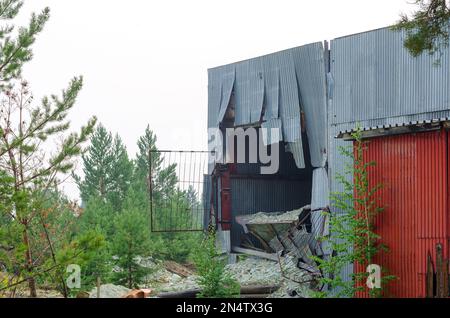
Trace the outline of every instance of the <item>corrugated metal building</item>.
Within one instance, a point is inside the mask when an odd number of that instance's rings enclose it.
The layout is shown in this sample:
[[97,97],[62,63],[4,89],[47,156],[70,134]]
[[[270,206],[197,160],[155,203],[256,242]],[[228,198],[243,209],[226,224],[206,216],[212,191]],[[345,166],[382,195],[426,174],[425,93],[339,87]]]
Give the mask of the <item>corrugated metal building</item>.
[[[320,43],[315,43],[245,61],[210,69],[208,91],[208,128],[221,127],[231,104],[235,112],[234,126],[278,127],[281,132],[279,141],[286,145],[286,156],[292,156],[293,160],[281,165],[285,172],[280,174],[281,179],[295,176],[297,181],[283,185],[277,181],[254,181],[237,179],[231,182],[231,215],[288,209],[310,202],[316,207],[328,206],[328,192],[342,190],[334,176],[343,172],[345,159],[339,154],[338,147],[352,144],[336,136],[344,136],[359,124],[372,139],[367,156],[377,161],[378,167],[372,178],[389,184],[383,199],[389,206],[385,215],[378,223],[381,232],[393,252],[379,262],[387,264],[399,279],[393,283],[392,295],[424,297],[424,254],[438,241],[443,243],[448,257],[449,224],[448,215],[448,135],[440,126],[450,117],[450,51],[445,50],[440,58],[440,66],[434,66],[435,58],[425,54],[414,59],[403,47],[404,34],[385,28],[335,39],[331,41],[329,50]],[[350,263],[341,275],[348,278],[354,270]],[[239,244],[239,232],[231,237],[232,245]],[[251,167],[243,165],[247,176],[254,174]],[[302,111],[305,117],[306,133],[302,134]],[[238,226],[232,223],[231,232]],[[282,196],[274,188],[286,193]]]
[[[236,127],[253,127],[259,129],[270,128],[279,130],[279,137],[268,136],[264,141],[264,146],[270,148],[275,144],[279,145],[280,168],[275,175],[260,175],[259,170],[262,163],[235,164],[227,166],[230,171],[217,177],[216,188],[216,210],[219,229],[226,231],[230,230],[229,237],[222,239],[229,250],[242,243],[243,228],[235,222],[235,216],[259,212],[275,212],[291,210],[311,203],[323,206],[329,205],[323,199],[328,191],[328,184],[326,170],[327,148],[326,99],[326,71],[328,53],[319,42],[235,63],[214,68],[208,70],[208,128],[220,128],[225,135],[225,128]],[[209,173],[213,173],[214,164],[209,164]],[[314,218],[321,220],[320,212],[316,212]]]
[[[373,170],[371,181],[385,184],[381,197],[386,209],[377,221],[377,231],[391,251],[379,260],[381,265],[398,278],[391,285],[390,295],[400,297],[425,297],[425,272],[426,256],[429,251],[435,258],[435,244],[441,242],[445,248],[444,255],[448,255],[448,221],[447,190],[447,133],[440,130],[429,132],[440,128],[439,123],[445,122],[450,113],[450,55],[448,49],[441,53],[440,66],[433,65],[436,58],[425,54],[415,59],[403,48],[404,34],[385,29],[381,29],[331,40],[330,82],[332,87],[328,107],[330,160],[329,172],[331,176],[343,170],[343,160],[336,147],[349,143],[335,137],[351,131],[358,124],[366,131],[362,136],[373,137],[368,144],[367,159],[376,161],[377,165]],[[339,184],[331,177],[331,191],[339,191]],[[349,276],[353,270],[350,266],[343,275]]]

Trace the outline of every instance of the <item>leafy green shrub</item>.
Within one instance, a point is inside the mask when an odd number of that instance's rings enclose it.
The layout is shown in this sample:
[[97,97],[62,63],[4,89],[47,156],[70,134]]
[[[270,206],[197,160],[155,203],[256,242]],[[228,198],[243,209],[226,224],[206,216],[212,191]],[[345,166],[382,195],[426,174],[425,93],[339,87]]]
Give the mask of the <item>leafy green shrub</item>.
[[[370,297],[378,297],[383,295],[383,289],[389,281],[396,278],[385,273],[381,278],[381,288],[368,289],[364,282],[370,277],[368,272],[353,273],[349,279],[342,276],[343,269],[350,264],[358,264],[365,268],[372,263],[375,257],[388,249],[381,241],[381,237],[377,234],[374,223],[375,219],[384,209],[378,197],[378,191],[382,188],[382,184],[372,185],[369,181],[369,169],[377,164],[373,161],[367,162],[364,157],[367,141],[363,140],[361,130],[358,125],[356,131],[351,135],[354,139],[354,147],[341,147],[340,151],[342,155],[349,159],[345,166],[345,173],[334,176],[343,187],[343,191],[332,193],[331,198],[333,207],[337,210],[333,213],[323,212],[329,216],[331,237],[321,237],[321,241],[328,241],[333,254],[325,258],[313,257],[324,275],[320,283],[327,285],[331,291],[331,296],[338,297],[354,297],[356,292],[363,291],[367,292]],[[328,297],[328,292],[316,292],[316,297]]]
[[196,268],[197,268],[198,278],[197,282],[201,289],[201,293],[197,296],[202,298],[235,297],[239,296],[240,288],[240,284],[225,271],[225,261],[221,258],[219,253],[215,244],[215,236],[214,232],[210,232],[206,236],[195,252],[193,257]]

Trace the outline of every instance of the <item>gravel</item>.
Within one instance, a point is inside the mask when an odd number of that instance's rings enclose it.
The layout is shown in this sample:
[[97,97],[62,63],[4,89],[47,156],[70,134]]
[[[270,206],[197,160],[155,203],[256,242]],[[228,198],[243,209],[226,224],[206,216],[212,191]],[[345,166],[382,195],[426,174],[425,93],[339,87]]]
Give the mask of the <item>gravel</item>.
[[278,284],[281,278],[281,273],[280,268],[278,262],[251,257],[241,260],[234,264],[228,264],[226,267],[227,272],[234,278],[239,281],[242,286],[255,285],[274,285]]
[[[119,298],[123,296],[132,290],[123,286],[111,284],[104,284],[100,286],[100,298]],[[97,287],[94,287],[89,294],[89,298],[97,298]]]

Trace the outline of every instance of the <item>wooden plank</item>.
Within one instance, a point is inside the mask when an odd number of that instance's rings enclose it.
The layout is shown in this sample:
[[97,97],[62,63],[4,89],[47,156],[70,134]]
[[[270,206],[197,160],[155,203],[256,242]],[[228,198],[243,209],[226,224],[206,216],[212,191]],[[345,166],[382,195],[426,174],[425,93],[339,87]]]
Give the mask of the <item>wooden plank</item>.
[[273,252],[272,249],[266,241],[257,233],[252,230],[249,229],[249,232],[260,242],[264,249],[268,252]]
[[443,266],[444,264],[442,250],[442,245],[438,243],[436,246],[436,297],[438,298],[442,298],[446,297],[447,293],[445,292],[444,291],[444,287]]
[[192,271],[188,268],[180,264],[173,261],[165,261],[164,263],[164,267],[170,272],[174,273],[182,277],[188,277],[192,275],[193,275],[193,271]]
[[445,297],[445,298],[450,296],[449,289],[449,261],[448,259],[444,261],[443,268],[443,297]]
[[284,250],[284,247],[279,240],[278,237],[274,237],[269,243],[270,246],[274,251],[279,252]]
[[268,253],[260,251],[253,250],[240,247],[233,247],[233,251],[235,252],[253,256],[255,256],[266,259],[278,262],[278,258],[276,253]]
[[433,298],[434,296],[434,272],[432,258],[429,252],[427,256],[426,276],[426,298]]

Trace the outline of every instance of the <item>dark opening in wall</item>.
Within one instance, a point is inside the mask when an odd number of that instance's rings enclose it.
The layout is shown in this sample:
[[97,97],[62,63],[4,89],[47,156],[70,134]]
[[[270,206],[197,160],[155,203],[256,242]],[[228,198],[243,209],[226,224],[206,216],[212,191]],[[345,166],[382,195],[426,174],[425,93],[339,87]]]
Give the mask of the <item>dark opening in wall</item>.
[[246,215],[261,212],[274,212],[289,211],[310,204],[312,185],[312,173],[313,169],[311,165],[310,159],[308,142],[306,134],[302,132],[302,137],[305,161],[305,168],[301,169],[297,168],[292,154],[286,151],[284,143],[280,144],[279,151],[279,169],[277,173],[272,175],[264,175],[260,174],[261,163],[237,163],[235,167],[234,172],[231,176],[231,207],[232,215],[231,238],[231,246],[241,246],[242,242],[248,242],[249,239],[257,248],[260,243],[248,234],[245,234],[241,225],[236,222],[235,217],[239,215]]

